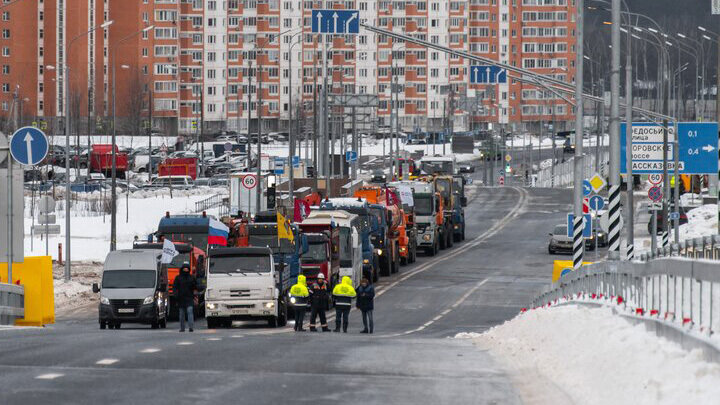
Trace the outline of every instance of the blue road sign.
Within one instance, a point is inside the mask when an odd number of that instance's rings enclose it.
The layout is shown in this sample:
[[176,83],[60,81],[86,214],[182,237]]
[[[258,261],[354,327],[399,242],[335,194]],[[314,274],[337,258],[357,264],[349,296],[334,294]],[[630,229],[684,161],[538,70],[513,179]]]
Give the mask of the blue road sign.
[[[713,122],[688,122],[678,123],[679,161],[679,173],[684,174],[714,174],[718,172],[718,124]],[[663,172],[662,126],[655,123],[646,123],[633,123],[632,135],[633,149],[633,174],[658,174]],[[626,173],[626,133],[624,122],[621,126],[621,173]],[[672,145],[668,153],[668,170],[673,172],[674,168]],[[669,141],[674,141],[675,137],[673,124],[669,124]]]
[[470,84],[482,84],[505,83],[507,82],[507,74],[506,70],[494,65],[474,65],[470,67]]
[[675,220],[679,219],[680,215],[679,212],[670,212],[669,215],[669,219],[671,220]]
[[312,33],[342,34],[359,34],[359,14],[357,10],[352,10],[314,9],[312,12]]
[[589,196],[592,192],[592,186],[588,179],[584,180],[583,181],[583,195],[585,196]]
[[300,157],[298,156],[293,156],[292,159],[292,165],[295,169],[296,168],[300,166]]
[[41,162],[47,155],[49,148],[48,139],[44,132],[34,127],[23,127],[14,132],[10,142],[10,151],[13,158],[19,163],[25,165],[35,165]]
[[592,210],[597,211],[602,210],[605,204],[604,198],[598,195],[594,195],[596,196],[592,196],[589,200],[589,206]]
[[346,151],[345,158],[346,162],[353,162],[357,160],[357,152],[355,151]]
[[274,173],[279,175],[280,174],[284,174],[284,171],[285,159],[280,157],[276,157],[274,161]]
[[[583,238],[590,238],[592,235],[592,229],[590,225],[591,221],[591,214],[583,214]],[[573,226],[574,214],[570,213],[567,216],[567,237],[573,238]]]

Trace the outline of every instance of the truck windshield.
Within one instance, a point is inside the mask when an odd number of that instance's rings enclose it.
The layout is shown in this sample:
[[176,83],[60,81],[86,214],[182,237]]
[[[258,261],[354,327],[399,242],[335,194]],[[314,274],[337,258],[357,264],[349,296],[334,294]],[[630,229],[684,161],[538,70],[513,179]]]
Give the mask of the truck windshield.
[[243,273],[268,273],[271,271],[270,264],[270,256],[266,255],[246,255],[242,256],[227,256],[211,257],[209,261],[209,273],[214,274]]
[[256,234],[250,233],[249,238],[249,246],[268,247],[272,248],[273,252],[276,252],[278,245],[278,239],[277,234]]
[[163,233],[165,237],[170,239],[173,241],[186,242],[191,244],[201,249],[205,250],[207,245],[208,237],[208,233],[170,233],[166,234],[159,230],[160,233]]
[[125,288],[154,288],[155,286],[156,276],[157,272],[153,270],[113,270],[109,271],[104,271],[102,279],[102,288],[112,288],[116,289]]
[[168,268],[179,268],[183,265],[182,264],[188,262],[186,263],[190,264],[190,253],[180,253],[172,259],[172,263],[168,264]]
[[433,211],[433,202],[431,196],[427,195],[428,196],[420,196],[416,195],[414,198],[414,202],[416,215],[425,216],[432,215]]
[[424,173],[429,174],[453,174],[453,163],[450,161],[425,161],[421,163],[421,169]]
[[319,243],[309,243],[308,250],[307,252],[303,254],[302,259],[303,262],[314,263],[319,263],[327,261],[327,252],[326,243],[323,242]]
[[371,208],[370,210],[372,213],[376,218],[380,226],[385,224],[385,220],[384,216],[385,214],[385,210],[381,208]]
[[353,257],[352,244],[352,238],[351,229],[346,227],[341,227],[339,239],[340,239],[340,267],[351,267],[353,263],[352,262]]

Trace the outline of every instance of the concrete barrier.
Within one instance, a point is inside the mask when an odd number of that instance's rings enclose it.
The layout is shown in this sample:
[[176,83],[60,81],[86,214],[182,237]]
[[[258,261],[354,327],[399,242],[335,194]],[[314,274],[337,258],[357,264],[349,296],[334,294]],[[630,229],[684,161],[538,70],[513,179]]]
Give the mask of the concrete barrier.
[[0,325],[15,325],[15,319],[24,317],[24,286],[7,284],[2,283],[0,286]]

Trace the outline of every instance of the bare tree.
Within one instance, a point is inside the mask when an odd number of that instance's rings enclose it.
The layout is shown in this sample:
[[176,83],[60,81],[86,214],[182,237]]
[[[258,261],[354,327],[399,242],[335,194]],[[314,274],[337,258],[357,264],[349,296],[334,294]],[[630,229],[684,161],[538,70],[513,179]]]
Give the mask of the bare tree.
[[146,118],[146,113],[143,112],[145,99],[145,82],[142,75],[138,72],[133,80],[127,83],[127,97],[123,102],[126,115],[123,124],[118,127],[124,132],[133,135],[138,135],[142,134],[142,126],[143,122]]

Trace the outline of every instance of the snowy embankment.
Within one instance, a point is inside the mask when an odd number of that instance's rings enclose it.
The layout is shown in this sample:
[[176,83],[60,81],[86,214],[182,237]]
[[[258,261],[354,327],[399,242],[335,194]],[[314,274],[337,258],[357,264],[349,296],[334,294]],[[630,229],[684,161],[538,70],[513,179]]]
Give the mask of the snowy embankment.
[[678,344],[659,337],[647,330],[643,324],[633,325],[627,320],[614,314],[611,308],[596,308],[574,305],[565,305],[557,307],[534,309],[482,334],[467,333],[459,334],[455,338],[472,338],[477,345],[490,351],[499,362],[506,367],[525,403],[626,404],[703,404],[718,403],[720,396],[720,365],[703,360],[699,351],[686,352]]

